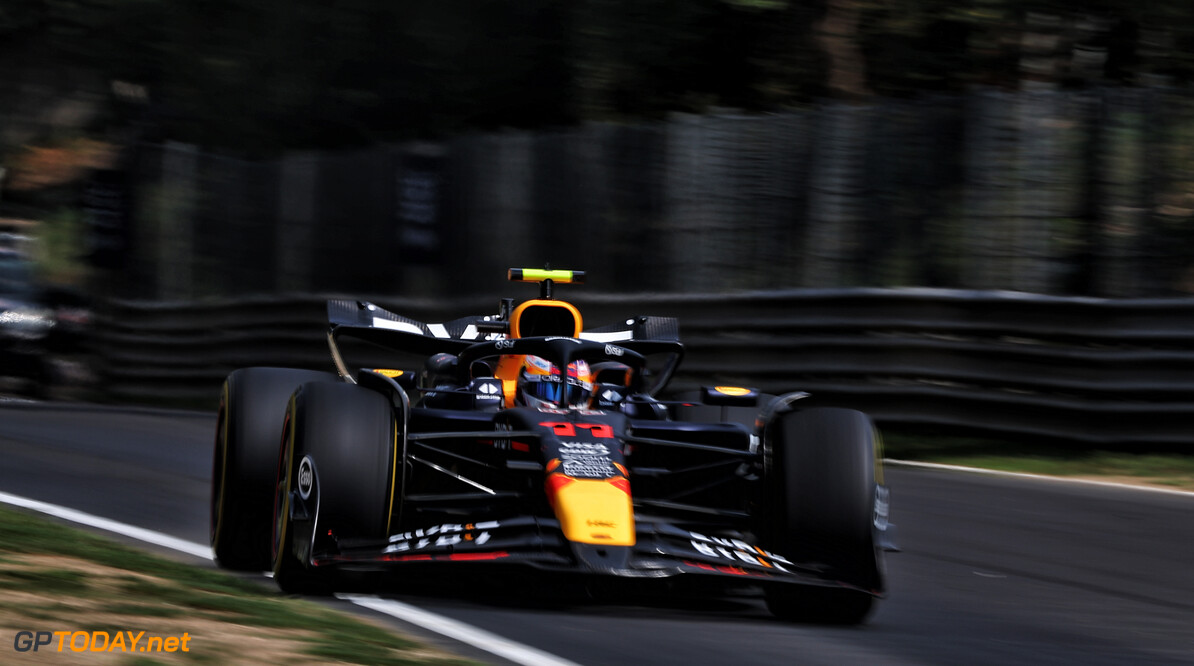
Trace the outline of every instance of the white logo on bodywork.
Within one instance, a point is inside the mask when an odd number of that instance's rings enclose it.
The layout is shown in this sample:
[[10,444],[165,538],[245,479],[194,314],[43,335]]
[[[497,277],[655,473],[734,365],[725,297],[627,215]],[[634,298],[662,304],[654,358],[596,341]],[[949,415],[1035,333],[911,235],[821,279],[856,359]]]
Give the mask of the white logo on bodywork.
[[297,482],[300,497],[305,500],[310,497],[314,483],[314,475],[313,464],[309,456],[304,456],[299,466]]
[[889,490],[884,486],[877,486],[876,489],[874,505],[874,526],[880,530],[886,530],[889,524]]

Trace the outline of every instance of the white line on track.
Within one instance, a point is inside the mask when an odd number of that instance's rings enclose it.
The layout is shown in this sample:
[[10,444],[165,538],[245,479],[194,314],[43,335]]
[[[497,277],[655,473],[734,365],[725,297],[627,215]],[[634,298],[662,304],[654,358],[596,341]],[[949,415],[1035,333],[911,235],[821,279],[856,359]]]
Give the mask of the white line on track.
[[514,642],[502,637],[454,620],[428,612],[419,608],[398,601],[365,595],[337,594],[336,597],[424,628],[440,634],[475,646],[514,662],[531,666],[579,666],[574,662],[565,660],[545,652]]
[[1190,497],[1194,497],[1194,491],[1183,490],[1096,480],[1004,471],[964,466],[892,459],[884,459],[884,465],[953,471],[1017,478],[1021,478],[1107,487],[1130,489]]
[[198,557],[210,560],[212,556],[210,547],[191,542],[150,530],[122,523],[61,506],[0,492],[0,502],[51,515],[68,521],[86,525]]
[[[341,599],[393,617],[464,643],[524,666],[577,666],[575,663],[458,621],[396,601],[361,595],[335,595]],[[3,492],[0,492],[0,502],[46,514],[65,520],[121,535],[207,560],[213,559],[210,547],[139,527],[122,523],[76,510]]]

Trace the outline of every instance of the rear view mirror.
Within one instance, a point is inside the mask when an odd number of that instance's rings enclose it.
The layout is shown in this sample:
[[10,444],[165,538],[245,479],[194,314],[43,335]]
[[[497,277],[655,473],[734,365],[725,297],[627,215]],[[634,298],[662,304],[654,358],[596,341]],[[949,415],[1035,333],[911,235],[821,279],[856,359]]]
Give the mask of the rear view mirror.
[[701,404],[724,406],[756,406],[759,395],[758,389],[730,386],[717,386],[713,387],[701,387]]

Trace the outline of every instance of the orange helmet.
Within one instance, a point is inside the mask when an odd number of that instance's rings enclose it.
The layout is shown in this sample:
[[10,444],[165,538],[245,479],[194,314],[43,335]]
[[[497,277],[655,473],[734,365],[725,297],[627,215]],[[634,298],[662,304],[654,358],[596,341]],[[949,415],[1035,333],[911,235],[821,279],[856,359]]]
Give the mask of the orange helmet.
[[527,355],[519,379],[519,395],[523,404],[534,407],[552,407],[587,406],[592,392],[592,378],[589,364],[582,360],[574,361],[568,365],[566,376],[562,376],[558,367],[541,357]]

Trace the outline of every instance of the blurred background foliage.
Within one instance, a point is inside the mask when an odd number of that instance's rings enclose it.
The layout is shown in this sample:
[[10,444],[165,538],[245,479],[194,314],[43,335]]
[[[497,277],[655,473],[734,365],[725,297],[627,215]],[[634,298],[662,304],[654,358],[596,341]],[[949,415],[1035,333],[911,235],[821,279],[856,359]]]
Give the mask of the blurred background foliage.
[[[87,280],[65,255],[96,240],[71,241],[71,230],[98,228],[95,219],[78,214],[89,195],[102,215],[123,216],[125,254],[95,264],[122,273],[118,292],[148,297],[233,293],[248,283],[259,289],[421,290],[423,266],[391,267],[393,256],[411,256],[410,220],[432,219],[443,241],[419,259],[447,273],[513,261],[572,260],[561,248],[589,245],[591,260],[623,276],[616,288],[709,289],[908,284],[1123,296],[1186,294],[1194,284],[1194,3],[1185,0],[591,0],[5,0],[0,6],[0,215],[45,220],[56,280]],[[475,257],[498,246],[511,257]],[[236,271],[250,263],[259,274],[249,279]],[[398,153],[414,141],[433,149]]]
[[1097,0],[1082,3],[1051,0],[547,0],[494,1],[268,0],[7,0],[0,9],[0,56],[10,77],[51,68],[59,85],[69,66],[107,82],[123,82],[103,111],[106,119],[147,121],[157,135],[185,142],[258,154],[293,148],[327,148],[448,135],[468,129],[555,127],[590,120],[657,118],[672,111],[701,112],[718,106],[762,112],[802,105],[824,97],[906,96],[924,92],[962,91],[975,84],[1017,88],[1034,81],[1071,87],[1098,84],[1185,84],[1194,76],[1194,5],[1185,0]]

